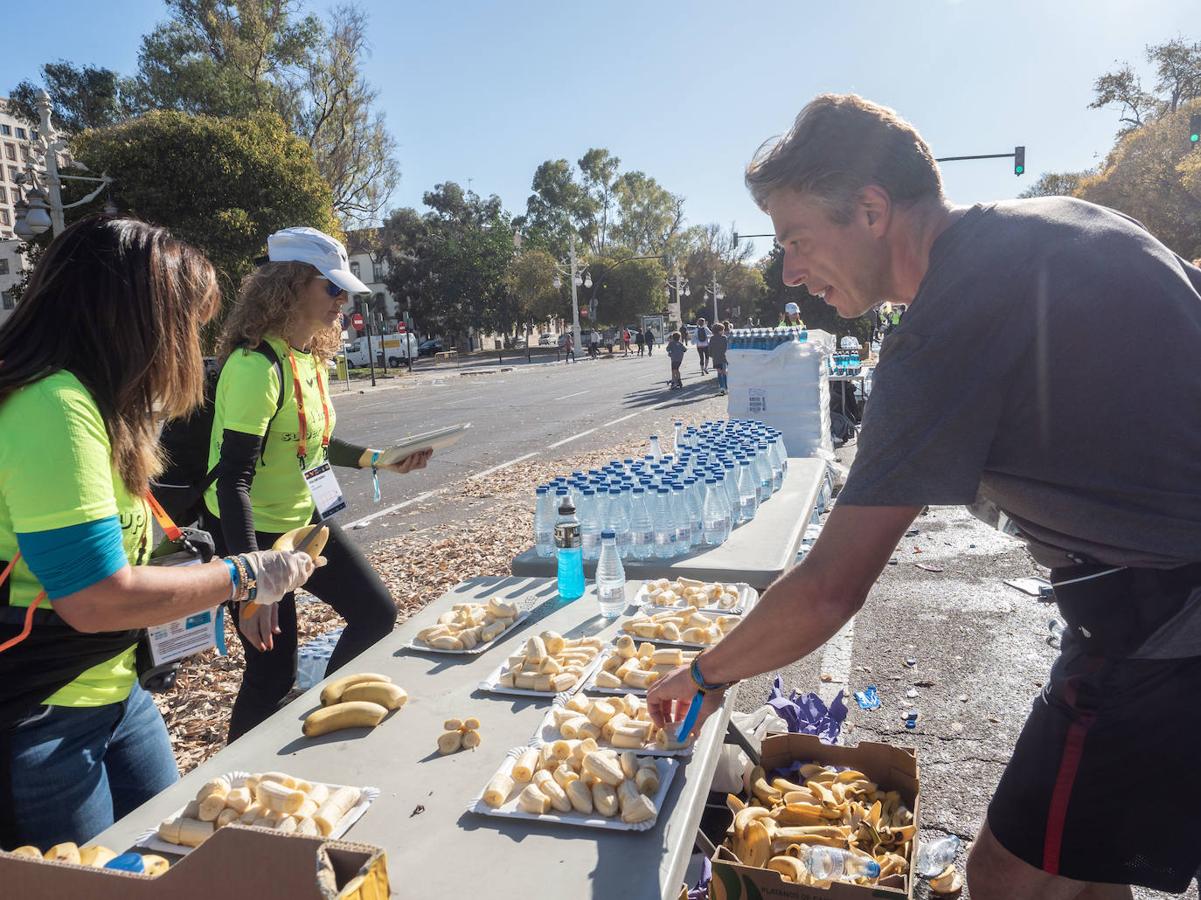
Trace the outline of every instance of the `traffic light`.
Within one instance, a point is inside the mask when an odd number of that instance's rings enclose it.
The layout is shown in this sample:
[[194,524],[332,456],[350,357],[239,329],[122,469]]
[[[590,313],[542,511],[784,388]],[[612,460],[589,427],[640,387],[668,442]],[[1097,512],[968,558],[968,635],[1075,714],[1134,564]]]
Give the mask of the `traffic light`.
[[1016,146],[1014,153],[1014,172],[1015,176],[1020,176],[1024,174],[1025,166],[1025,146]]
[[1190,149],[1198,146],[1201,142],[1201,113],[1193,113],[1190,119],[1190,132],[1189,136],[1190,144]]

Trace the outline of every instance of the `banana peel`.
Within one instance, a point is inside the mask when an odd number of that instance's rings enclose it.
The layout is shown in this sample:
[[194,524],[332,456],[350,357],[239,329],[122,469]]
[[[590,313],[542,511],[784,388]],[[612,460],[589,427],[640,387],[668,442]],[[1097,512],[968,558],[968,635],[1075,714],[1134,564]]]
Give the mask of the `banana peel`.
[[957,869],[954,864],[949,864],[941,873],[930,879],[929,883],[932,891],[940,895],[947,895],[958,894],[962,888],[962,880]]
[[[305,525],[282,534],[272,545],[272,549],[278,551],[290,551],[302,544],[311,531],[316,528],[322,529],[305,548],[303,552],[316,562],[327,544],[330,532],[328,526],[323,525]],[[248,618],[253,618],[258,612],[260,605],[253,602],[248,602],[241,614]]]

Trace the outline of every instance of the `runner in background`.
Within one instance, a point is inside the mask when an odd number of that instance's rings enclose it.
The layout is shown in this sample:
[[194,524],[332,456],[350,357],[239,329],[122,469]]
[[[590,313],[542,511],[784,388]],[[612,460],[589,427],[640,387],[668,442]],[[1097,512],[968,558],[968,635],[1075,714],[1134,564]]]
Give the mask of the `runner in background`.
[[130,219],[91,217],[70,225],[45,251],[15,312],[0,329],[0,626],[0,848],[33,845],[43,851],[60,842],[83,844],[177,780],[178,774],[163,716],[138,681],[135,649],[143,630],[250,597],[250,579],[257,581],[255,601],[268,606],[305,581],[314,568],[307,555],[266,551],[189,567],[148,566],[151,539],[148,482],[159,471],[156,416],[185,416],[202,401],[204,375],[198,333],[219,307],[215,270],[198,250],[171,237],[167,230]]
[[704,318],[698,318],[696,324],[696,338],[695,342],[698,353],[702,375],[708,375],[709,355],[709,349],[711,333]]
[[[341,316],[348,292],[363,293],[369,290],[349,271],[344,246],[333,238],[311,228],[289,228],[268,237],[268,261],[244,278],[238,299],[226,320],[218,349],[223,365],[216,392],[209,466],[220,464],[220,475],[206,493],[202,525],[214,535],[219,552],[242,552],[271,547],[280,535],[314,520],[315,506],[304,474],[325,462],[351,469],[373,468],[381,452],[333,438],[336,416],[327,391],[328,362],[339,349]],[[393,630],[397,610],[388,590],[362,554],[336,524],[329,521],[330,537],[323,554],[329,563],[308,582],[306,589],[335,609],[347,624],[330,660],[328,671],[332,673]],[[229,737],[232,741],[272,714],[290,690],[296,675],[298,638],[295,596],[290,592],[276,606],[249,617],[232,610],[246,658],[246,670],[231,716]],[[384,468],[400,474],[425,466],[430,454],[424,451]],[[265,341],[281,362],[280,370],[266,356],[251,349]],[[284,402],[276,412],[282,369]]]

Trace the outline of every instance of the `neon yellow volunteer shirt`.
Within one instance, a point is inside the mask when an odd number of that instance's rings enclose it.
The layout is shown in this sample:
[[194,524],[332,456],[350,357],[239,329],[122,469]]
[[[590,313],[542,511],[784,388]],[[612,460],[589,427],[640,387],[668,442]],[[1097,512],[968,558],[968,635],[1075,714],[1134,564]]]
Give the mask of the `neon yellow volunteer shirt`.
[[[63,370],[16,391],[0,405],[0,536],[0,559],[11,560],[17,551],[16,534],[53,530],[119,516],[126,557],[132,566],[145,564],[149,557],[149,511],[144,498],[131,496],[112,465],[111,446],[100,411],[88,391],[73,374]],[[90,669],[43,701],[50,706],[93,707],[125,701],[136,679],[135,645]],[[43,588],[21,559],[10,574],[10,604],[26,608]]]
[[[217,387],[209,459],[209,470],[220,460],[220,441],[225,429],[262,436],[271,420],[271,429],[249,493],[256,532],[285,532],[309,522],[315,509],[300,468],[297,452],[299,421],[292,372],[288,357],[289,347],[283,340],[273,336],[266,339],[280,360],[284,379],[284,401],[277,416],[275,410],[281,387],[275,365],[263,354],[250,350],[235,350],[223,366]],[[309,468],[323,461],[321,442],[325,421],[317,375],[320,363],[314,355],[294,349],[307,423],[306,464]],[[206,491],[205,502],[210,513],[219,516],[215,484]],[[327,392],[331,434],[337,416]]]

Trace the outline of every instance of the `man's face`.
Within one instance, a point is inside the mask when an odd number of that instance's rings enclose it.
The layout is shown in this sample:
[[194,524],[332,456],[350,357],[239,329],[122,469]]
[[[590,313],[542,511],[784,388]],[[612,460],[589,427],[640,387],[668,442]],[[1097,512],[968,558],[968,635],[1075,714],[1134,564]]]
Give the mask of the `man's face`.
[[805,286],[810,293],[820,297],[844,318],[856,318],[888,299],[885,295],[889,281],[889,254],[878,223],[865,208],[856,207],[850,222],[844,226],[833,222],[826,208],[813,197],[785,188],[771,195],[767,204],[778,242],[784,249],[783,282],[789,286]]

